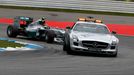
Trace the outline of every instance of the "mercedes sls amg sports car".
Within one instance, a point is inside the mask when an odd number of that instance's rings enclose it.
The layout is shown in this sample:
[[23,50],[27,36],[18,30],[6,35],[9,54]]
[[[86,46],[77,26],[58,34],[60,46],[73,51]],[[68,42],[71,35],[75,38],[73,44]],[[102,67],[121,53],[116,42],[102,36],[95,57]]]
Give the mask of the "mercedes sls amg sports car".
[[108,55],[116,57],[117,55],[118,49],[118,45],[119,41],[118,38],[117,38],[113,35],[117,33],[113,31],[112,34],[109,30],[108,28],[104,23],[103,25],[101,20],[90,19],[84,18],[79,18],[79,21],[76,22],[72,28],[68,27],[67,26],[67,30],[66,30],[64,39],[63,48],[64,51],[67,51],[67,53],[71,53],[77,51],[91,52],[95,53],[108,54]]

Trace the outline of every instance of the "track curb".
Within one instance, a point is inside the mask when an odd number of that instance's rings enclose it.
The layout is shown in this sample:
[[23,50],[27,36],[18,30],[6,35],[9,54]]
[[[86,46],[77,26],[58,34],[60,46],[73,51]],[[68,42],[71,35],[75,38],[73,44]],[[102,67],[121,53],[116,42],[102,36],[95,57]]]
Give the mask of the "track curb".
[[0,48],[0,51],[24,51],[31,50],[35,50],[43,48],[42,46],[35,44],[28,43],[14,40],[11,40],[7,38],[0,38],[0,40],[4,40],[10,42],[17,43],[25,45],[24,47],[14,47],[16,48],[10,47],[4,48]]

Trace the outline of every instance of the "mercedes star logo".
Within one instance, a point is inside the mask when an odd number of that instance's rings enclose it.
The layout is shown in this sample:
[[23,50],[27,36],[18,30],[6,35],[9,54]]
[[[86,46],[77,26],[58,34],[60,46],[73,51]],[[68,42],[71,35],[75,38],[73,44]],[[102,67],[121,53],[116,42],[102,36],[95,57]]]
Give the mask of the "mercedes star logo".
[[93,45],[94,48],[97,48],[98,43],[96,42],[94,42]]

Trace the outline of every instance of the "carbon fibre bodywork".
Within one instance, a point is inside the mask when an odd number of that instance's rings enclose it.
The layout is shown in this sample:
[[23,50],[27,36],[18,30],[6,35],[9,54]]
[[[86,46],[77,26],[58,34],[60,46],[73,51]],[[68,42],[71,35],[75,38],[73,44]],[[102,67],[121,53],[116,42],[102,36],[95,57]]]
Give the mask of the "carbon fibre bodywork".
[[18,35],[25,36],[29,38],[34,38],[38,39],[49,40],[49,43],[51,40],[51,42],[55,41],[58,42],[62,42],[63,40],[64,35],[65,31],[61,29],[48,27],[48,26],[44,24],[40,24],[40,20],[42,19],[39,19],[35,21],[33,21],[33,18],[29,17],[22,16],[18,16],[14,18],[14,24],[9,26],[8,25],[7,31],[7,35],[10,37],[16,37]]

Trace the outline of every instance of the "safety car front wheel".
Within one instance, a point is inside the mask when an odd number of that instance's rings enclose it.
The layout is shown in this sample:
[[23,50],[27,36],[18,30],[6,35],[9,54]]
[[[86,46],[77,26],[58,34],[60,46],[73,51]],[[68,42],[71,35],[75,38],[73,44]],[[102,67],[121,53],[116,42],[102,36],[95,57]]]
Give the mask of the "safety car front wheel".
[[72,54],[73,56],[74,52],[75,51],[71,50],[71,49],[69,40],[65,39],[63,45],[63,51],[66,51],[68,55],[69,54]]

